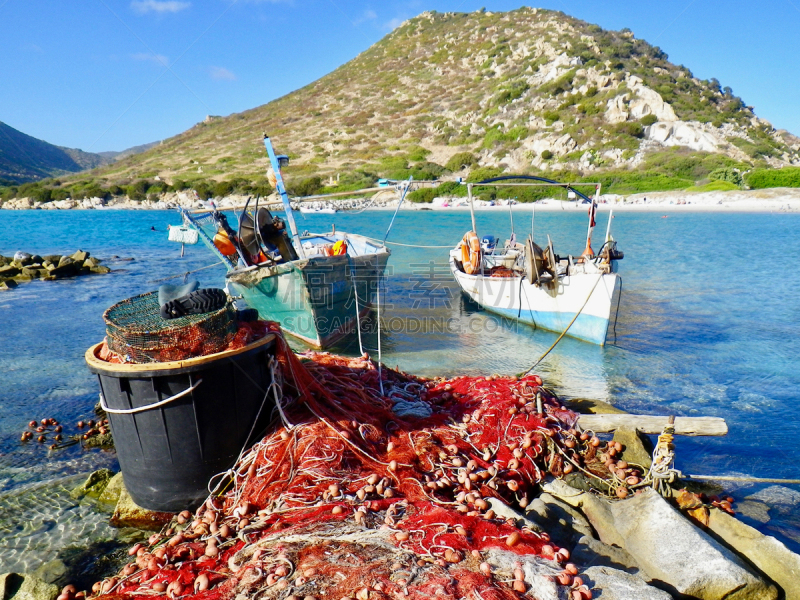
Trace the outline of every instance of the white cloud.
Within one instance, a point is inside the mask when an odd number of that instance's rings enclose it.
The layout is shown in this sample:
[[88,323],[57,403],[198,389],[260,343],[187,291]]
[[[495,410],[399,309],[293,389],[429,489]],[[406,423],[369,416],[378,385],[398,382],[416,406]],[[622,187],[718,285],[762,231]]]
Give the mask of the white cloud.
[[144,62],[152,62],[160,66],[168,66],[168,57],[163,55],[148,53],[136,53],[130,55],[133,60]]
[[32,52],[38,54],[44,54],[43,49],[39,46],[33,43],[25,43],[22,47],[23,51]]
[[140,14],[144,14],[152,12],[160,14],[171,13],[177,13],[191,6],[191,2],[186,2],[175,0],[133,0],[130,7],[136,12]]
[[219,81],[234,81],[237,79],[234,73],[224,67],[212,66],[209,69],[209,73],[212,79]]
[[396,29],[399,26],[405,21],[405,19],[399,18],[393,18],[384,25],[385,29],[392,30]]
[[369,21],[374,21],[378,17],[377,13],[373,10],[367,8],[360,17],[355,20],[353,24],[357,26],[362,23]]

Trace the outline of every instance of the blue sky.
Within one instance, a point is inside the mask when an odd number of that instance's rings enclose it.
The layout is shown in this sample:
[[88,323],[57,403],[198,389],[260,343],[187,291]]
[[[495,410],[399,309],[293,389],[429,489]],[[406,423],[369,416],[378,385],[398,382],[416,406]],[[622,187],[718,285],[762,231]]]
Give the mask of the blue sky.
[[[503,0],[180,0],[0,0],[0,82],[0,120],[26,133],[56,144],[91,151],[116,150],[177,135],[210,114],[225,115],[259,106],[319,78],[365,50],[403,20],[427,10],[471,12],[482,7],[494,11],[514,10],[522,4]],[[697,77],[718,79],[775,126],[800,134],[800,0],[746,1],[679,0],[649,1],[556,0],[531,5],[558,10],[609,29],[630,28],[637,36],[663,48],[674,63],[687,65]]]

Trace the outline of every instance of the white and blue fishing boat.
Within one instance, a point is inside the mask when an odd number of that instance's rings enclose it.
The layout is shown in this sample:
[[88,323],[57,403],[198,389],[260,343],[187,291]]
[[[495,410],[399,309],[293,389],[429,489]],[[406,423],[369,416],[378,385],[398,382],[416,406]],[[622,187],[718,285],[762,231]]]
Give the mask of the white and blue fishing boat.
[[[533,176],[503,176],[467,185],[473,228],[450,253],[450,270],[463,293],[486,310],[510,319],[600,345],[605,344],[611,317],[618,305],[621,282],[616,262],[624,257],[610,233],[611,213],[602,247],[596,253],[592,250],[591,241],[600,189],[600,184],[586,184],[595,186],[595,195],[590,199],[571,185]],[[483,242],[478,238],[472,196],[473,186],[542,185],[563,187],[589,206],[589,224],[585,250],[579,255],[556,255],[549,235],[547,246],[543,249],[535,243],[532,234],[523,245],[512,239],[499,248],[491,236],[485,236]]]
[[267,177],[281,197],[286,220],[274,216],[257,199],[252,207],[249,201],[240,212],[236,228],[231,226],[225,212],[235,209],[212,208],[182,212],[184,223],[198,231],[200,239],[227,265],[226,287],[232,297],[241,297],[250,307],[258,310],[260,318],[279,322],[283,330],[315,348],[329,347],[353,330],[361,317],[365,316],[373,303],[390,254],[386,246],[362,236],[337,231],[299,235],[280,169],[288,163],[288,157],[276,155],[269,138],[265,135],[264,143],[272,165]]

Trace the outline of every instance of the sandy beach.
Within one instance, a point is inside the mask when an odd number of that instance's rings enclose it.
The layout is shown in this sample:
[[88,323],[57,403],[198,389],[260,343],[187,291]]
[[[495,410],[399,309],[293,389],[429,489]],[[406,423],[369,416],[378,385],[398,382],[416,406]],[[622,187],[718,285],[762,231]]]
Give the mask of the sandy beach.
[[[627,195],[603,194],[600,198],[599,210],[662,212],[714,212],[793,213],[800,212],[800,188],[772,188],[770,189],[703,192],[669,191]],[[68,199],[41,204],[28,198],[12,199],[0,205],[0,209],[13,210],[107,210],[111,209],[134,210],[174,210],[180,207],[190,209],[204,207],[187,192],[163,194],[159,200],[137,202],[125,197],[117,197],[107,200],[92,198],[77,200]],[[399,200],[399,192],[389,188],[370,198],[355,197],[304,201],[303,206],[320,207],[334,206],[339,210],[395,210]],[[400,210],[430,210],[439,211],[468,210],[466,198],[435,198],[432,203],[404,202]],[[536,210],[555,211],[586,210],[586,204],[545,198],[535,203]],[[218,208],[243,207],[248,197],[235,195],[215,200]],[[482,211],[508,210],[508,204],[491,205],[486,201],[475,200],[475,209]],[[513,210],[531,210],[531,202],[512,205]],[[279,202],[270,199],[270,206],[279,207]],[[296,209],[301,205],[293,203]]]
[[[682,191],[652,192],[625,196],[612,194],[601,195],[598,210],[603,211],[672,212],[782,212],[792,213],[800,212],[800,188],[773,188],[761,190],[743,190],[719,192],[686,192]],[[535,203],[536,210],[557,211],[586,210],[587,205],[553,199],[544,199]],[[410,209],[455,210],[467,210],[468,206],[452,206],[444,207],[440,205],[441,198],[430,204],[416,204],[406,207]],[[475,210],[507,210],[508,206],[488,206],[477,200]],[[512,210],[530,210],[532,205],[528,203],[520,203],[512,206]],[[454,201],[467,203],[465,199],[458,198]]]

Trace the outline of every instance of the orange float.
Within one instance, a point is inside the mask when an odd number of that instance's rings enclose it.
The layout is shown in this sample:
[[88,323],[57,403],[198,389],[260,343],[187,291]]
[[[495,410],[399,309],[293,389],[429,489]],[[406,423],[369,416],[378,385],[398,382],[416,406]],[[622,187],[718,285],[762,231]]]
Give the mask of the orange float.
[[468,231],[463,238],[461,247],[462,251],[462,261],[465,272],[471,275],[477,273],[480,267],[481,253],[480,241],[474,231]]

